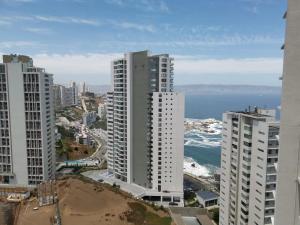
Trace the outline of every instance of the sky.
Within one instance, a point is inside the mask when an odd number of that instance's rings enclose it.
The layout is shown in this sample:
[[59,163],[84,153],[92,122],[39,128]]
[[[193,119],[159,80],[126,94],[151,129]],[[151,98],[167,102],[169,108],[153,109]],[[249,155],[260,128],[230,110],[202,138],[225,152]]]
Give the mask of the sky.
[[281,47],[284,42],[285,21],[281,18],[286,10],[286,0],[0,0],[0,54],[16,53],[30,55],[33,59],[36,66],[45,67],[46,71],[54,74],[55,83],[68,83],[71,79],[78,82],[85,81],[89,84],[98,85],[105,85],[110,83],[110,61],[121,56],[126,52],[148,50],[153,54],[168,53],[175,59],[175,85],[192,84],[239,84],[281,86],[281,82],[278,78],[282,75],[282,52]]

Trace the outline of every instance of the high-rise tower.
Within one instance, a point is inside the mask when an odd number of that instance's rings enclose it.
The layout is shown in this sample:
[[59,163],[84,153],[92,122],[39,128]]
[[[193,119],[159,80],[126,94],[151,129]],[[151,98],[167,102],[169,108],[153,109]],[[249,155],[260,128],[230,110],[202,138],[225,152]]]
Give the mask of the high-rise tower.
[[46,73],[44,69],[33,66],[33,60],[27,56],[3,55],[3,64],[0,64],[0,184],[18,185],[22,186],[35,185],[40,182],[54,177],[55,171],[55,155],[54,124],[53,93],[52,91],[53,79],[51,74]]
[[236,112],[228,112],[223,114],[223,125],[221,165],[220,202],[220,225],[257,225],[273,224],[274,220],[274,216],[276,189],[277,173],[278,147],[279,122],[275,122],[275,110],[267,110],[255,109],[254,111]]
[[108,170],[114,174],[116,178],[120,179],[129,183],[136,184],[149,190],[147,195],[156,201],[165,202],[174,202],[177,204],[183,204],[183,158],[184,136],[184,95],[173,91],[173,59],[166,54],[150,56],[147,51],[126,53],[125,57],[112,62],[112,92],[108,92],[107,101],[108,137]]
[[281,110],[280,135],[280,148],[278,168],[279,170],[278,177],[276,201],[275,220],[276,225],[300,225],[300,209],[299,205],[300,199],[300,91],[299,87],[300,83],[300,14],[300,0],[289,0],[287,13],[285,15],[287,22],[284,51],[283,84]]

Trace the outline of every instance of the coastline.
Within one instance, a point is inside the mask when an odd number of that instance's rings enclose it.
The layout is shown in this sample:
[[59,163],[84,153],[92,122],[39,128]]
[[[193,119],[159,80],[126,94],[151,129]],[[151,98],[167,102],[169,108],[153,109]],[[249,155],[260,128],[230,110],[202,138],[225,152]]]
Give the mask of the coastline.
[[206,119],[201,119],[185,118],[185,141],[184,145],[185,150],[184,165],[184,172],[193,176],[199,177],[208,177],[213,176],[215,172],[220,168],[220,149],[222,126],[222,122],[218,120],[210,118]]

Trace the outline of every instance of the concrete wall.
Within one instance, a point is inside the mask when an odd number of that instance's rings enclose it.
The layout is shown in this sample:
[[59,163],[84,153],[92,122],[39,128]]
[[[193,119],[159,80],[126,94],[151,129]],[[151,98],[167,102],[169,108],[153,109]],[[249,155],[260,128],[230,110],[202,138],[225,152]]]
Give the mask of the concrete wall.
[[277,225],[296,225],[300,224],[299,209],[299,193],[300,187],[299,183],[300,157],[300,93],[299,89],[300,79],[300,43],[299,39],[300,35],[300,0],[289,0],[288,2],[287,23],[285,45],[285,49],[283,79],[283,87],[281,109],[280,145],[279,160],[278,168],[279,169],[276,200],[275,223]]
[[11,144],[12,148],[12,156],[13,172],[15,175],[15,180],[11,183],[22,185],[28,185],[27,161],[26,138],[25,114],[24,95],[23,79],[22,70],[22,63],[14,63],[12,64],[7,64],[9,95],[10,121]]
[[[182,196],[183,192],[183,172],[184,146],[184,96],[182,93],[170,92],[155,92],[153,95],[153,128],[152,132],[153,146],[152,150],[153,164],[152,168],[153,174],[153,189],[158,191],[158,186],[161,186],[161,191],[175,192]],[[163,102],[158,102],[160,98]],[[160,180],[162,184],[158,184]],[[160,107],[161,112],[158,111]]]
[[150,91],[149,90],[150,86],[149,82],[148,65],[148,55],[146,50],[142,52],[132,53],[131,72],[129,82],[131,83],[130,98],[130,103],[127,108],[131,107],[130,108],[131,119],[130,126],[131,137],[130,141],[132,142],[130,152],[131,152],[132,176],[132,182],[145,187],[151,187],[151,184],[147,178],[148,172],[147,172],[149,160],[148,151],[149,153],[148,139],[149,123],[149,95]]

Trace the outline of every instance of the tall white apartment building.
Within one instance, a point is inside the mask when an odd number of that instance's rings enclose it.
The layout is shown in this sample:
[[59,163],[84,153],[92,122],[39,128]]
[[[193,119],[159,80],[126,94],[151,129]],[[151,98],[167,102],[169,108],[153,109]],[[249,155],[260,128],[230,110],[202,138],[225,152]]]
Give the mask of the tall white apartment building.
[[112,74],[112,91],[107,94],[108,145],[108,169],[115,177],[128,183],[137,185],[141,187],[145,188],[144,198],[165,204],[172,202],[179,205],[183,205],[183,158],[184,136],[184,94],[173,92],[173,59],[166,54],[150,56],[147,51],[126,53],[124,58],[113,61],[111,66]]
[[275,121],[275,110],[269,110],[255,109],[254,111],[236,112],[228,112],[223,114],[223,136],[221,160],[220,206],[220,225],[255,225],[274,224],[274,216],[276,189],[277,173],[279,123]]
[[84,96],[87,90],[86,91],[86,86],[85,82],[82,82],[80,85],[80,95],[83,96]]
[[278,170],[278,178],[275,217],[275,225],[300,225],[300,91],[299,87],[300,81],[300,32],[300,0],[288,0],[288,9],[285,15],[286,21],[287,22],[284,52],[284,59],[282,93],[280,135],[280,148]]
[[7,55],[3,55],[3,64],[0,64],[0,185],[27,186],[35,185],[43,181],[54,177],[55,171],[55,150],[54,127],[54,118],[52,89],[53,81],[52,75],[47,73],[42,68],[34,67],[32,59],[27,56]]

